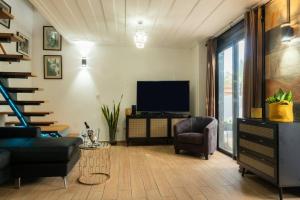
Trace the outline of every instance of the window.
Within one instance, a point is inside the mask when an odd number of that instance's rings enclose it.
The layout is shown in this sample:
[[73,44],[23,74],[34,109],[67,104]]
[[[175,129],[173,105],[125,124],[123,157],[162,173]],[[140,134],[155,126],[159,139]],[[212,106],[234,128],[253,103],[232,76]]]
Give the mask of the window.
[[217,76],[218,76],[217,81],[217,92],[217,116],[219,121],[218,140],[218,148],[222,151],[226,153],[231,155],[235,155],[236,149],[236,119],[242,115],[243,78],[244,58],[244,54],[245,42],[243,36],[243,29],[244,25],[243,21],[242,21],[225,33],[218,38],[218,43],[217,52],[218,50],[217,61],[218,65],[217,66],[218,71]]

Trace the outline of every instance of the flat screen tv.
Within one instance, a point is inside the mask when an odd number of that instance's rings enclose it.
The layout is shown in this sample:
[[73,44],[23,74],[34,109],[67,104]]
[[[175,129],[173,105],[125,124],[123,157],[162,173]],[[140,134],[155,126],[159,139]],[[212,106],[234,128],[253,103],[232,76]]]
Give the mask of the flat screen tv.
[[189,112],[189,81],[137,81],[137,111],[148,112]]

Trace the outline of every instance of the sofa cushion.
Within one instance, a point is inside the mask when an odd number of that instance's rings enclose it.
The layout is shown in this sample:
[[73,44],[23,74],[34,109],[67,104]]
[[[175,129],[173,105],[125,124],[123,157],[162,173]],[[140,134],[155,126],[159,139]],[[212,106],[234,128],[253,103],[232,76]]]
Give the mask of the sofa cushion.
[[4,169],[6,167],[10,164],[10,152],[6,150],[0,149],[0,170]]
[[202,133],[199,133],[190,132],[186,133],[182,133],[177,135],[177,138],[178,142],[182,143],[191,144],[203,144],[203,141],[204,137]]
[[68,162],[71,158],[73,154],[79,151],[78,145],[82,143],[82,140],[79,138],[68,138],[62,137],[64,138],[18,138],[4,139],[0,140],[0,148],[9,150],[11,153],[11,163],[43,163],[64,162]]

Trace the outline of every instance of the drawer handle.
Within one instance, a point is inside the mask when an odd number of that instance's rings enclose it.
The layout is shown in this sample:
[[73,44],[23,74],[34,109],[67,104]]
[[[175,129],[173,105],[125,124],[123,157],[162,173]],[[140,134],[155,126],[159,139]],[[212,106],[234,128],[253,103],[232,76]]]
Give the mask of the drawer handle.
[[260,158],[261,161],[265,161],[265,159],[264,158]]
[[265,141],[261,139],[260,138],[259,142],[262,143]]

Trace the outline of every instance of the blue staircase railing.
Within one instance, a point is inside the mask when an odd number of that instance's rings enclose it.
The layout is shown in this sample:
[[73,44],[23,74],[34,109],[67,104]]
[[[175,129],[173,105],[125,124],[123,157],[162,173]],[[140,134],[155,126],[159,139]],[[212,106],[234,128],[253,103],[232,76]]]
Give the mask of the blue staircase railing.
[[13,98],[10,94],[5,88],[3,83],[4,81],[0,79],[0,92],[4,98],[8,103],[8,104],[13,111],[16,115],[16,116],[20,122],[21,126],[23,127],[27,127],[29,126],[28,121],[28,119],[22,114],[21,109],[15,103]]

